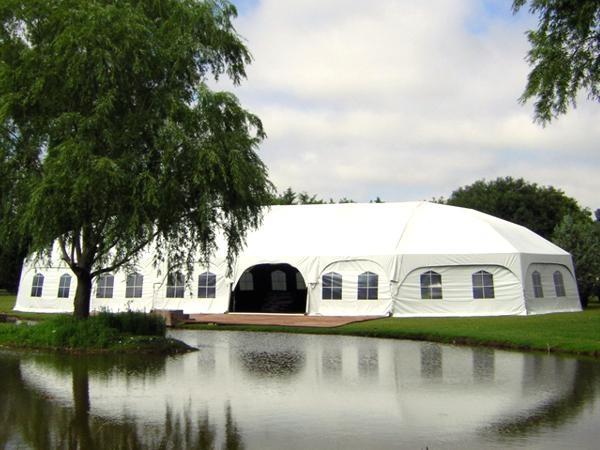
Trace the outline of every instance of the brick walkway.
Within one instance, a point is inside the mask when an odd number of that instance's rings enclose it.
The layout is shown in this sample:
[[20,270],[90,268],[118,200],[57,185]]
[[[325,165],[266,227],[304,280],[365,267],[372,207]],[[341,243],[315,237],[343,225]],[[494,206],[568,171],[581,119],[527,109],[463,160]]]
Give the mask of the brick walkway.
[[309,327],[335,327],[351,323],[381,318],[381,316],[314,316],[283,314],[248,314],[230,313],[228,314],[190,314],[188,323],[209,323],[233,325],[275,325],[286,326]]

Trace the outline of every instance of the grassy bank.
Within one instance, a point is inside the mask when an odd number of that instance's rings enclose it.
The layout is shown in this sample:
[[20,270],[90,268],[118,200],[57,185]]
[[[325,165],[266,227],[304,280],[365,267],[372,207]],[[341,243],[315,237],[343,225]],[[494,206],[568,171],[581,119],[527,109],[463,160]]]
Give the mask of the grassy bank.
[[[264,326],[187,325],[186,328],[210,330],[229,330],[345,335],[401,339],[424,340],[436,342],[551,352],[557,352],[600,357],[600,304],[594,302],[582,313],[566,313],[519,317],[442,318],[388,318],[356,323],[334,328],[319,328]],[[161,347],[158,341],[142,336],[135,337],[127,336],[128,339],[110,343],[104,342],[98,348],[103,351],[121,348],[125,351],[137,351],[136,344],[150,351],[152,346]],[[13,313],[15,297],[8,295],[0,295],[0,312],[24,319],[52,321],[63,316],[52,314],[26,313]],[[11,326],[0,324],[0,345],[8,345],[2,328]]]
[[18,348],[84,353],[116,352],[123,353],[147,353],[170,354],[180,353],[192,350],[189,346],[179,341],[165,337],[166,328],[164,321],[161,317],[141,313],[128,312],[116,314],[102,313],[83,321],[75,320],[72,316],[64,315],[57,315],[34,325],[18,325],[10,323],[0,323],[0,346]]
[[16,296],[12,294],[8,294],[4,292],[0,292],[0,314],[5,314],[19,319],[26,320],[34,320],[39,321],[46,320],[50,318],[54,317],[58,314],[44,313],[33,313],[12,311],[16,300]]
[[185,328],[211,330],[232,330],[345,335],[431,341],[436,342],[525,350],[566,353],[600,357],[600,307],[594,305],[585,311],[578,313],[564,313],[521,317],[521,316],[465,318],[388,318],[356,323],[334,328],[316,328],[265,326],[189,325]]

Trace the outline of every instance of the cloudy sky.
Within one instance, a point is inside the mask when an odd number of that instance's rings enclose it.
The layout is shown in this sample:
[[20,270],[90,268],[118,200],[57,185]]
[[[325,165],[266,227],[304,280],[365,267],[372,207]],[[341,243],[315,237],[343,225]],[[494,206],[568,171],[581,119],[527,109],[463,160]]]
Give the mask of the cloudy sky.
[[244,105],[262,119],[269,137],[259,150],[279,191],[290,185],[295,191],[306,191],[327,199],[345,197],[364,202],[379,196],[386,201],[424,200],[449,195],[455,189],[483,178],[490,179],[508,175],[559,188],[592,210],[600,207],[600,105],[582,98],[576,109],[544,128],[532,122],[532,104],[518,104],[529,68],[524,59],[529,46],[524,34],[537,21],[524,10],[513,17],[508,0],[386,0],[360,1],[338,0],[235,0],[239,13],[235,28],[245,38],[254,58],[243,86],[233,89]]

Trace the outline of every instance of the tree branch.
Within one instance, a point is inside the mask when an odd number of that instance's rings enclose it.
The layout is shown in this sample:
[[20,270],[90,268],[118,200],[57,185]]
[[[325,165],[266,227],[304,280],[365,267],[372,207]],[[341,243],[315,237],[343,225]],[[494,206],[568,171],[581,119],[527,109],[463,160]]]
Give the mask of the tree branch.
[[94,277],[104,273],[110,272],[115,270],[127,263],[131,258],[149,244],[158,235],[158,231],[155,231],[150,238],[144,240],[139,244],[128,251],[116,262],[107,267],[96,270],[91,273],[91,276]]
[[[62,255],[62,260],[66,262],[66,263],[73,272],[75,272],[74,268],[75,266],[73,262],[72,255],[70,256],[69,255],[67,251],[66,246],[65,238],[63,237],[59,237],[58,241]],[[71,248],[72,250],[72,245]]]

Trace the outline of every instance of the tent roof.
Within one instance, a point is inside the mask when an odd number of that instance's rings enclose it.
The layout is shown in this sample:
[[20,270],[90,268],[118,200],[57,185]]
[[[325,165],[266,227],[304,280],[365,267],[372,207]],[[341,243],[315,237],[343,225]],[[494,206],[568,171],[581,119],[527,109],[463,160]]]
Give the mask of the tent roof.
[[524,227],[473,210],[427,202],[406,202],[402,203],[362,203],[277,206],[272,206],[265,213],[262,226],[248,235],[247,246],[242,253],[247,256],[276,257],[295,256],[346,256],[350,257],[376,255],[415,254],[474,254],[521,253],[567,255],[568,253]]

